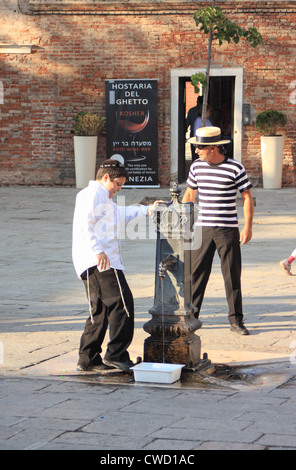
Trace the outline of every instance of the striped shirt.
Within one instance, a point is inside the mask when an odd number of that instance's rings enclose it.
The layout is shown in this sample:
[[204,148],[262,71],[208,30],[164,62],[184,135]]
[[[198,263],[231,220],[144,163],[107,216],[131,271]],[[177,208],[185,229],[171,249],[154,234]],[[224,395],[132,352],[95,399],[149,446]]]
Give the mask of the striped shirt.
[[244,166],[239,162],[232,159],[228,158],[218,165],[213,165],[199,159],[195,160],[191,165],[187,181],[187,186],[191,189],[199,191],[199,211],[197,225],[204,226],[238,227],[238,218],[236,204],[237,189],[242,193],[247,190],[253,187],[247,176]]

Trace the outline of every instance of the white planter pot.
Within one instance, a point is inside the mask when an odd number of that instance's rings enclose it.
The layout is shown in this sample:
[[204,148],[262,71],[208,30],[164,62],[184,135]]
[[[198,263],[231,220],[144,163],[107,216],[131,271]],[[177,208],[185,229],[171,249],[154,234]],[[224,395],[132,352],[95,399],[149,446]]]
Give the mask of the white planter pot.
[[284,135],[277,135],[275,136],[261,136],[261,151],[262,161],[263,183],[263,188],[270,189],[274,189],[281,188],[282,182],[283,153],[284,147]]
[[77,188],[83,188],[87,186],[90,180],[95,180],[96,163],[97,149],[97,144],[98,136],[74,136],[74,147],[75,163],[76,185]]

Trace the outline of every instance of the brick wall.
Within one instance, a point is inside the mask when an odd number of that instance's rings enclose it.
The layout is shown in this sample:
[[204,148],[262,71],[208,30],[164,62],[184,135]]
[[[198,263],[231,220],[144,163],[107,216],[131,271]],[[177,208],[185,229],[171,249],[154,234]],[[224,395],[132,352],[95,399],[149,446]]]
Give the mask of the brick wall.
[[[206,67],[206,42],[195,25],[192,14],[198,7],[209,2],[172,1],[152,2],[118,2],[117,7],[114,2],[23,0],[2,0],[0,44],[33,44],[32,53],[0,54],[0,78],[4,92],[0,108],[0,184],[16,184],[75,185],[72,127],[75,114],[84,109],[105,116],[105,79],[136,78],[158,78],[159,116],[159,172],[161,185],[169,184],[170,177],[170,68]],[[296,22],[296,1],[249,1],[218,1],[229,18],[241,25],[258,27],[264,38],[264,45],[254,49],[242,42],[238,45],[213,46],[213,67],[245,67],[244,100],[253,105],[256,113],[268,108],[275,108],[287,114],[288,124],[285,130],[286,135],[283,184],[287,186],[296,186],[296,127],[295,106],[296,74],[295,70]],[[255,185],[261,185],[260,138],[253,125],[244,127],[243,144],[243,161]],[[98,162],[105,157],[105,136],[99,136]]]

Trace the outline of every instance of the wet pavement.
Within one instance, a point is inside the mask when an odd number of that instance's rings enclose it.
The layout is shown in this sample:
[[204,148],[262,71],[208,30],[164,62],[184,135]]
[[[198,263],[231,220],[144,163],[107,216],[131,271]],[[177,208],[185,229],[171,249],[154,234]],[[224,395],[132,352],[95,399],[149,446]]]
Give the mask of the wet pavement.
[[[256,201],[253,240],[242,248],[243,266],[242,278],[245,322],[251,336],[240,336],[230,332],[227,320],[227,308],[219,261],[216,257],[201,313],[202,327],[198,332],[202,346],[202,354],[206,352],[216,371],[183,372],[180,381],[170,385],[136,383],[132,374],[114,372],[104,375],[79,373],[76,369],[77,349],[88,311],[83,284],[75,275],[71,258],[71,239],[72,219],[77,188],[0,187],[1,219],[0,261],[2,272],[0,293],[0,449],[69,449],[162,451],[166,450],[259,449],[296,449],[295,403],[296,393],[296,304],[295,300],[296,266],[292,265],[293,276],[286,276],[278,262],[289,256],[295,247],[296,231],[295,188],[275,190],[253,189]],[[134,295],[136,316],[134,341],[129,349],[131,358],[143,357],[144,332],[143,324],[150,319],[149,309],[153,306],[155,261],[155,234],[148,218],[141,224],[130,226],[122,245],[127,278]],[[138,203],[146,197],[164,198],[169,196],[169,189],[126,189],[119,194],[119,203]],[[241,204],[239,210],[241,226],[243,221]]]

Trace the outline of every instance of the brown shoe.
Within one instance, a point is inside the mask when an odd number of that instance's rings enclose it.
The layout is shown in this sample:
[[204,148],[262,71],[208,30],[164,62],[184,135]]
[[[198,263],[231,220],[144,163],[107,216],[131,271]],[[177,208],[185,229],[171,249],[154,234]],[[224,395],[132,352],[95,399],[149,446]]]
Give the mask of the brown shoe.
[[282,266],[283,269],[286,273],[287,274],[291,276],[292,275],[291,270],[291,265],[288,261],[287,259],[283,260],[278,263]]

